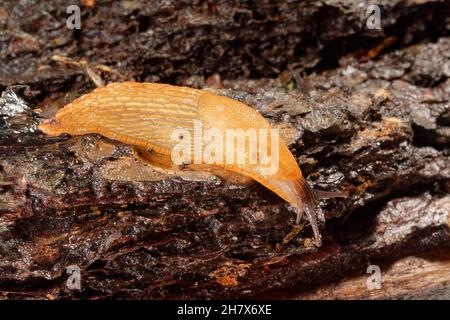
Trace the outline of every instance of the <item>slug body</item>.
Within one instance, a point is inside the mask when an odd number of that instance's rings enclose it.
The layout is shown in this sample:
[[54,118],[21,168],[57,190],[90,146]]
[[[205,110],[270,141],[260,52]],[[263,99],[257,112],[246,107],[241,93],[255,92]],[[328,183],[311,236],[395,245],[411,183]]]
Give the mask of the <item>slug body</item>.
[[[78,135],[97,133],[111,139],[117,140],[134,146],[140,159],[167,168],[172,166],[171,155],[178,142],[172,138],[173,130],[182,129],[194,136],[196,132],[195,121],[202,124],[202,130],[213,129],[223,133],[228,129],[245,130],[249,128],[261,129],[269,131],[273,130],[267,120],[254,109],[236,100],[214,94],[208,91],[163,84],[126,82],[124,83],[113,83],[82,96],[60,110],[54,118],[45,121],[39,126],[43,132],[50,135],[59,135],[63,133]],[[187,169],[219,172],[219,170],[240,175],[255,180],[271,190],[295,208],[298,223],[304,211],[312,227],[317,247],[321,245],[321,237],[317,223],[315,198],[317,194],[308,186],[294,157],[282,139],[276,137],[279,148],[279,166],[275,173],[264,173],[260,164],[244,164],[225,163],[219,164],[197,163]],[[328,196],[344,196],[339,193],[329,193]],[[245,159],[251,156],[246,148]],[[272,144],[267,143],[270,152]]]

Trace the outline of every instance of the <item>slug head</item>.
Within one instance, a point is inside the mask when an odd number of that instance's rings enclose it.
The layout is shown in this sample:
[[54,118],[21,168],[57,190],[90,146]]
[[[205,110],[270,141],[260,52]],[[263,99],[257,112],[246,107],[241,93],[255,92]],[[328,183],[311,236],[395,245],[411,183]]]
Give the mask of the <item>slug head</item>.
[[297,218],[296,222],[298,225],[301,221],[304,212],[310,224],[314,234],[314,244],[319,248],[322,244],[322,237],[319,228],[317,207],[317,203],[319,199],[326,199],[339,197],[340,198],[348,198],[349,195],[348,192],[330,192],[312,189],[303,177],[294,182],[295,191],[298,196],[298,202],[294,206],[297,212]]

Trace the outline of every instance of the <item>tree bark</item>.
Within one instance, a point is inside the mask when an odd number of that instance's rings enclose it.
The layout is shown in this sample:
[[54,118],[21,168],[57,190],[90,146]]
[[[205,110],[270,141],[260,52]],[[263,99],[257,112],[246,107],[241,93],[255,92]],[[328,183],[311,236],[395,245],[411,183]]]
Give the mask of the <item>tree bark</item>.
[[[0,85],[5,89],[0,99],[0,298],[39,299],[83,298],[170,299],[195,298],[448,298],[449,259],[450,165],[449,153],[450,131],[450,39],[448,32],[448,1],[390,1],[383,6],[383,31],[368,31],[364,26],[364,15],[356,4],[343,5],[341,1],[297,2],[281,5],[268,0],[257,7],[231,2],[190,5],[174,3],[146,7],[129,0],[83,7],[82,30],[67,32],[64,22],[66,5],[58,2],[46,6],[37,1],[28,17],[20,7],[8,1],[0,6],[0,17],[6,16],[1,39]],[[38,122],[56,112],[57,108],[103,82],[136,79],[205,87],[253,106],[275,126],[280,128],[310,185],[317,189],[350,191],[350,198],[320,201],[323,247],[314,248],[308,224],[300,230],[295,224],[295,217],[285,202],[260,185],[237,185],[210,175],[183,176],[154,170],[135,159],[129,146],[97,135],[50,138],[37,129]],[[367,288],[367,266],[379,266],[382,279],[381,289]],[[81,270],[81,290],[67,287],[67,267],[76,266]]]

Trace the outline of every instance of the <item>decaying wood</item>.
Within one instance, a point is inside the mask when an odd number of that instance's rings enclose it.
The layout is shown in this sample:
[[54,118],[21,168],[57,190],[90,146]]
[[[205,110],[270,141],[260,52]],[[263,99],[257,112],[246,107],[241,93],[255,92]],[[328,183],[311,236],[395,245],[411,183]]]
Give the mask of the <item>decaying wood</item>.
[[[50,87],[42,85],[46,73],[35,73],[31,80],[14,68],[25,63],[19,59],[5,58],[0,81],[6,88],[0,99],[0,298],[133,298],[146,299],[185,298],[432,298],[448,296],[450,177],[449,143],[450,139],[450,40],[442,30],[440,39],[398,48],[371,60],[361,59],[361,54],[340,53],[338,67],[302,76],[290,71],[276,78],[219,80],[208,78],[213,90],[252,105],[281,130],[310,184],[317,189],[350,191],[350,198],[328,200],[320,202],[324,246],[318,249],[313,246],[309,227],[298,230],[295,225],[295,216],[281,199],[259,185],[242,186],[223,181],[211,175],[182,177],[155,170],[138,162],[128,146],[96,135],[50,138],[37,131],[39,121],[55,112],[57,106],[88,88],[83,66],[71,66],[70,72],[49,70]],[[156,51],[164,54],[164,48],[154,39],[152,50],[138,62],[139,52],[123,52],[125,69],[119,71],[127,79],[152,80],[153,74],[165,80],[179,73],[186,82],[192,81],[201,86],[207,85],[187,76],[193,70],[218,72],[229,77],[243,74],[236,68],[249,65],[251,75],[272,75],[267,63],[242,60],[244,56],[231,46],[223,53],[226,64],[210,66],[202,51],[185,57],[180,61],[168,59],[168,74],[161,71],[165,64],[157,61]],[[259,38],[256,48],[272,42],[279,46],[278,37],[304,32],[302,23],[282,29],[292,16],[285,14],[288,21],[276,26],[265,40],[258,29],[243,35],[242,41]],[[200,51],[209,48],[202,39],[204,26],[191,13],[188,31],[201,34],[180,36]],[[78,49],[97,64],[110,64],[106,56],[123,57],[114,52],[93,54],[99,37],[94,44],[84,41]],[[365,287],[368,265],[380,265],[383,278],[382,289],[371,291]],[[403,13],[407,22],[420,5],[436,15],[448,2],[402,3],[407,9]],[[286,40],[282,61],[272,62],[278,68],[285,68],[301,54],[292,51],[302,40]],[[68,289],[66,268],[72,264],[81,268],[82,289]],[[353,31],[338,25],[329,36],[336,41],[343,32],[349,40]],[[75,74],[83,79],[64,97],[63,87],[74,80],[69,74]],[[207,26],[217,20],[217,27],[229,22],[227,14],[203,23]],[[397,19],[399,28],[409,35],[412,24]],[[303,69],[309,56],[318,58],[318,48],[311,44],[311,54],[304,54]],[[170,10],[155,6],[156,14],[158,22]],[[143,20],[141,28],[152,31],[153,20]],[[316,12],[336,8],[331,0]],[[41,51],[37,63],[44,65],[47,52]],[[351,7],[342,20],[356,14],[356,8]],[[219,46],[226,47],[224,38],[218,37]],[[320,71],[320,65],[313,63],[310,68]],[[210,61],[219,61],[213,50]],[[182,28],[173,31],[175,41]],[[304,10],[313,18],[316,11]],[[53,89],[58,92],[55,97],[49,94]],[[389,13],[402,15],[397,9]],[[107,10],[102,6],[91,10]],[[407,267],[415,262],[419,267]],[[157,69],[146,69],[151,64]]]

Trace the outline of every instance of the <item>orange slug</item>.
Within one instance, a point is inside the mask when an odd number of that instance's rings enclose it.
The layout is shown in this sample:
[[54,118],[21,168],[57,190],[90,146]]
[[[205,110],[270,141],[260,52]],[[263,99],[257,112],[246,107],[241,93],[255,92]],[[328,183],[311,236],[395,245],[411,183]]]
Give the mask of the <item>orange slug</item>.
[[[49,135],[59,135],[63,133],[79,135],[94,133],[132,145],[139,160],[164,168],[177,168],[181,170],[192,170],[211,171],[219,175],[227,173],[231,176],[236,175],[255,180],[278,195],[292,206],[297,214],[297,223],[301,221],[302,214],[305,213],[313,230],[316,246],[321,246],[321,235],[318,227],[316,211],[316,197],[345,197],[346,193],[336,192],[325,192],[311,189],[303,177],[296,160],[282,139],[273,134],[274,130],[265,118],[254,109],[236,100],[214,94],[209,91],[164,84],[126,82],[124,83],[113,83],[78,98],[57,112],[55,117],[40,124],[39,129]],[[250,163],[249,158],[261,160],[262,154],[259,149],[251,154],[249,145],[239,151],[244,155],[244,162],[207,162],[203,160],[185,163],[179,166],[174,164],[173,151],[179,143],[173,139],[173,132],[182,129],[185,135],[195,136],[198,132],[196,122],[202,125],[202,130],[214,129],[216,133],[228,134],[230,129],[240,131],[251,128],[272,134],[267,138],[266,151],[277,155],[278,163],[275,171],[263,170],[262,160]],[[193,146],[187,153],[192,160],[196,154]],[[232,150],[232,157],[239,156],[237,150]],[[219,144],[219,152],[223,146]],[[266,143],[261,140],[259,145]],[[183,134],[178,138],[183,139]]]

